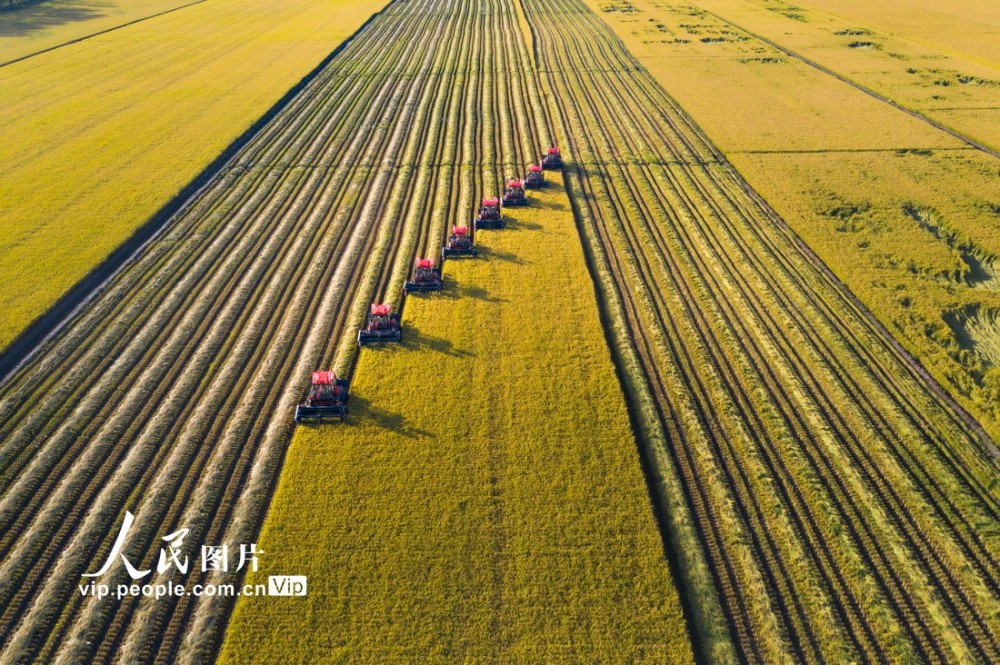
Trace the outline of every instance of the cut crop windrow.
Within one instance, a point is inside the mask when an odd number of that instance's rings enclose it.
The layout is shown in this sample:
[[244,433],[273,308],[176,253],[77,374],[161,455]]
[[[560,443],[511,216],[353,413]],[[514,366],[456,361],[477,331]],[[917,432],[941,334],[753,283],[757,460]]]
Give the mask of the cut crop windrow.
[[[579,167],[568,172],[572,189],[588,193],[579,203],[584,224],[594,223],[596,235],[584,234],[592,261],[605,262],[617,281],[618,296],[605,295],[605,302],[621,302],[632,339],[645,362],[644,377],[660,397],[659,409],[727,611],[743,660],[768,660],[785,650],[804,660],[856,657],[884,661],[915,652],[939,661],[968,657],[990,660],[996,657],[995,621],[986,610],[997,594],[971,570],[993,577],[996,546],[968,527],[980,516],[995,515],[995,502],[982,483],[981,457],[963,455],[963,464],[951,464],[955,450],[975,450],[976,443],[924,379],[917,380],[895,349],[771,214],[761,206],[703,135],[635,62],[601,22],[577,2],[525,2],[550,82]],[[721,468],[755,558],[745,559],[713,525],[712,496],[700,487]],[[728,549],[740,580],[764,576],[768,606],[750,611],[749,584],[722,579]],[[692,439],[673,424],[692,408],[705,429]],[[761,510],[774,495],[791,531],[776,541],[770,535],[785,519]],[[714,442],[715,462],[690,450],[703,436]],[[769,614],[779,618],[780,632],[769,636],[764,627]],[[918,440],[938,447],[913,446],[904,437],[916,423]],[[874,591],[849,569],[877,579],[880,590]],[[896,622],[907,632],[905,642],[893,634]],[[960,490],[945,499],[941,483]],[[923,591],[929,583],[939,591],[937,598]],[[798,598],[820,606],[804,608]]]
[[[191,542],[252,542],[261,523],[291,434],[290,415],[310,370],[327,366],[349,376],[358,353],[353,334],[373,299],[402,307],[401,288],[417,257],[436,258],[449,229],[526,168],[550,142],[561,141],[570,163],[564,177],[602,304],[607,332],[641,437],[650,488],[670,559],[685,562],[687,604],[706,659],[728,660],[729,647],[714,626],[721,614],[741,662],[923,659],[938,662],[1000,659],[996,607],[999,548],[995,532],[976,527],[1000,513],[978,434],[762,201],[598,18],[576,0],[393,3],[247,143],[144,250],[0,388],[0,648],[9,660],[59,662],[205,662],[215,651],[234,599],[131,599],[105,604],[74,592],[79,575],[103,562],[126,508],[139,516],[126,551],[133,561],[151,561],[163,534],[187,526]],[[492,603],[503,605],[504,516],[499,485],[491,481]],[[505,658],[504,626],[499,609],[493,613],[491,657]],[[489,449],[488,468],[505,468],[504,450]],[[193,573],[188,584],[221,581],[218,575]],[[128,581],[118,570],[107,581]]]
[[[432,123],[423,120],[424,132],[406,133],[415,115],[425,116],[432,97],[446,98],[452,78],[430,76],[432,59],[471,34],[471,8],[461,9],[462,21],[452,21],[440,3],[428,3],[403,16],[405,30],[428,34],[446,26],[438,49],[421,49],[419,40],[400,37],[393,6],[364,33],[381,46],[369,49],[354,43],[281,112],[178,217],[161,241],[155,242],[67,329],[4,386],[4,429],[13,435],[3,447],[6,515],[14,519],[4,541],[18,564],[4,588],[14,592],[3,605],[11,654],[34,654],[53,660],[175,657],[196,603],[148,603],[129,599],[113,612],[69,594],[66,583],[42,574],[61,548],[91,552],[56,564],[59,577],[73,577],[107,554],[111,532],[128,505],[140,516],[130,543],[130,556],[147,558],[156,548],[158,534],[187,525],[198,538],[221,538],[241,503],[240,493],[273,484],[276,464],[260,475],[259,459],[280,460],[280,442],[288,432],[267,427],[283,401],[273,385],[300,385],[302,369],[278,358],[312,355],[308,365],[333,361],[332,350],[353,322],[350,308],[375,296],[360,292],[365,261],[355,257],[382,256],[382,263],[371,263],[382,285],[404,277],[387,257],[398,251],[404,226],[390,223],[390,199],[411,201],[412,165],[401,161],[403,136],[417,146]],[[309,341],[310,321],[323,330],[321,344]],[[76,429],[66,419],[66,404],[76,402],[72,415],[84,426]],[[319,294],[337,294],[344,307],[329,307]],[[29,557],[33,544],[45,542],[45,552]],[[51,379],[56,368],[69,371],[58,384]],[[95,370],[103,378],[96,384],[85,379]],[[377,241],[392,248],[388,254],[376,252]],[[425,235],[428,216],[415,220]],[[161,469],[185,469],[186,473],[159,473]]]

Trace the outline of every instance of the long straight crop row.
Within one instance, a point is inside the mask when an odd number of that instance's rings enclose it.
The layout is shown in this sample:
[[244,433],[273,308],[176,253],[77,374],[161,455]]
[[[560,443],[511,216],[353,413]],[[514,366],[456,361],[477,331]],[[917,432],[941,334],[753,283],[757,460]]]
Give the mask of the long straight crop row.
[[[107,556],[126,509],[137,515],[124,552],[135,563],[154,561],[164,534],[184,526],[192,543],[251,542],[265,510],[291,429],[290,415],[310,370],[335,361],[342,371],[350,367],[354,353],[336,353],[371,299],[396,292],[418,248],[436,251],[445,228],[419,206],[438,179],[425,177],[440,141],[455,141],[457,134],[431,121],[445,103],[458,104],[448,50],[470,37],[473,8],[426,1],[406,11],[394,5],[353,42],[214,179],[126,269],[2,387],[0,403],[0,570],[0,646],[11,661],[98,662],[203,658],[223,626],[215,606],[192,597],[153,600],[129,598],[117,604],[81,596],[75,589],[82,573],[97,569]],[[102,581],[113,584],[129,580],[117,566]],[[434,47],[403,35],[427,35]],[[196,572],[189,583],[208,576]]]
[[[650,447],[662,440],[667,455],[657,455],[669,506],[673,481],[681,486],[742,661],[773,662],[789,656],[809,663],[860,659],[884,662],[916,657],[937,662],[990,661],[1000,658],[997,619],[998,534],[978,527],[997,519],[998,506],[981,440],[945,400],[752,191],[596,16],[575,0],[526,0],[525,7],[538,49],[537,56],[576,167],[567,173],[599,290],[609,313],[609,330],[636,406],[650,394],[656,411],[640,410]],[[711,631],[711,612],[706,610],[702,631]],[[684,543],[681,523],[676,540]]]
[[[237,603],[220,662],[241,663],[265,653],[268,662],[564,662],[691,662],[691,652],[649,510],[624,406],[605,347],[572,216],[560,186],[531,196],[532,207],[507,213],[507,229],[477,234],[478,259],[446,262],[444,293],[407,299],[402,346],[361,351],[348,426],[298,430],[259,541],[269,551],[288,553],[282,563],[310,579],[309,597],[264,603],[242,597]],[[494,0],[481,3],[472,44],[450,49],[463,74],[455,84],[459,98],[439,120],[457,140],[426,148],[443,167],[426,178],[433,196],[418,202],[431,220],[447,210],[450,222],[461,222],[478,194],[495,193],[503,176],[518,173],[550,131],[513,2]],[[423,241],[430,224],[411,236],[423,254],[437,249]],[[261,583],[265,571],[248,574],[247,582]],[[469,161],[460,173],[449,166]]]

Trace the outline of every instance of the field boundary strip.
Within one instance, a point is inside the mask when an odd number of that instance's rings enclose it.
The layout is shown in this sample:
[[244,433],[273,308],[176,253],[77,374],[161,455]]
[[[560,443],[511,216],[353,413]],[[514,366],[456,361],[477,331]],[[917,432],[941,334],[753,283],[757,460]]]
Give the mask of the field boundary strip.
[[[171,219],[188,205],[222,173],[224,167],[276,116],[343,51],[352,40],[398,0],[388,0],[387,4],[369,17],[329,54],[288,90],[184,187],[179,191],[123,243],[117,247],[100,263],[75,284],[43,314],[31,323],[0,352],[0,386],[32,359],[38,350],[84,307],[98,296],[111,280],[167,228]],[[197,0],[196,5],[208,0]]]
[[0,68],[27,60],[33,57],[57,50],[61,48],[75,44],[131,26],[197,5],[207,2],[209,0],[196,0],[192,2],[125,22],[121,24],[63,42],[4,62],[0,62]]
[[1000,152],[960,132],[938,122],[918,111],[902,105],[874,90],[851,79],[827,67],[733,21],[717,13],[689,2],[691,6],[755,38],[790,57],[803,63],[911,116],[926,123],[975,149],[994,157],[1000,159]]

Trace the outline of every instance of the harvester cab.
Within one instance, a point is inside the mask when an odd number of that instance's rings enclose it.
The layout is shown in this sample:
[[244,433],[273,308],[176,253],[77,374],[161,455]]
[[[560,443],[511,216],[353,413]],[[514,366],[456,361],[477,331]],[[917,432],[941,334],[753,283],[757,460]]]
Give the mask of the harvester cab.
[[528,172],[524,180],[524,188],[529,189],[543,188],[549,186],[549,182],[546,180],[541,166],[533,164],[529,166]]
[[295,418],[296,423],[311,420],[321,421],[336,418],[343,421],[348,414],[349,381],[345,379],[339,379],[333,371],[320,370],[313,372],[308,395],[304,403],[296,407]]
[[442,249],[442,261],[448,257],[455,256],[476,256],[477,252],[468,228],[464,226],[453,226],[446,245]]
[[412,278],[404,283],[404,293],[431,291],[440,291],[443,287],[442,277],[440,268],[435,266],[433,260],[423,258],[416,261]]
[[541,160],[541,168],[548,170],[560,170],[564,167],[559,148],[555,146],[551,146]]
[[392,342],[401,342],[401,326],[399,314],[393,312],[390,304],[372,304],[364,326],[358,332],[358,342],[360,346],[371,343]]
[[476,230],[483,229],[499,229],[504,227],[505,223],[502,218],[500,202],[497,198],[484,198],[474,224]]
[[523,182],[518,179],[509,179],[502,200],[502,205],[507,207],[528,206],[528,201],[525,194]]

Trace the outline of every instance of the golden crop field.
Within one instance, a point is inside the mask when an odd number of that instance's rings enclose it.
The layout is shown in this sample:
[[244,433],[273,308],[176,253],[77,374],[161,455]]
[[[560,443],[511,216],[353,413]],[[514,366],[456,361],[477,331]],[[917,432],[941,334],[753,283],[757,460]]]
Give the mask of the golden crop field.
[[[766,38],[787,52],[780,56],[805,58],[906,108],[949,127],[974,140],[1000,151],[1000,129],[995,119],[995,109],[1000,107],[1000,73],[996,70],[1000,57],[1000,8],[995,3],[974,14],[960,15],[951,9],[956,3],[940,0],[935,11],[930,3],[924,7],[888,2],[865,2],[858,0],[812,0],[807,2],[738,0],[700,0],[692,5],[674,5],[708,12],[683,23],[690,27],[680,30],[693,42],[724,45],[737,41],[749,50],[759,46],[760,41],[739,42],[745,36]],[[712,32],[716,21],[732,35]]]
[[480,258],[447,262],[444,293],[407,298],[402,346],[360,353],[348,426],[300,427],[292,441],[283,475],[258,542],[281,558],[283,571],[310,577],[309,597],[273,603],[245,597],[237,605],[220,662],[270,661],[425,662],[691,662],[692,656],[677,596],[662,554],[624,403],[605,344],[572,215],[561,186],[531,197],[539,204],[509,213],[507,230],[479,233]]
[[[854,0],[808,0],[392,0],[344,45],[329,44],[337,9],[287,0],[251,11],[232,0],[209,0],[0,68],[1,97],[19,106],[0,126],[18,129],[1,182],[0,269],[14,322],[31,306],[58,324],[44,341],[28,334],[0,358],[0,663],[465,662],[1000,663],[1000,216],[1000,161],[974,122],[949,130],[918,107],[922,74],[893,69],[936,49],[944,60],[992,67],[990,44],[961,48],[960,33],[991,35],[989,7],[976,0],[948,14],[941,0],[898,0],[882,15]],[[473,226],[478,257],[443,259],[443,280],[420,259],[439,259],[454,224]],[[969,78],[951,100],[986,128],[993,99]],[[481,199],[502,194],[506,228],[482,229],[471,224]],[[309,58],[323,65],[284,95],[262,66],[288,77]],[[553,187],[527,191],[528,207],[519,207],[516,176],[546,174]],[[171,196],[147,244],[121,243]],[[74,281],[115,247],[132,252],[90,281]],[[566,164],[529,168],[556,144]],[[206,561],[206,548],[241,555],[228,566]],[[71,311],[47,305],[72,283]],[[26,139],[32,132],[60,137],[58,150]],[[62,218],[13,201],[39,201],[66,213]],[[301,598],[271,584],[295,575]],[[259,547],[259,567],[243,565],[247,546]],[[934,10],[943,12],[939,36],[925,26]],[[380,303],[401,315],[401,330],[381,314]],[[239,100],[220,92],[223,69]],[[418,277],[433,291],[405,294]],[[125,46],[134,37],[147,61]]]
[[87,38],[165,13],[193,3],[199,0],[144,0],[108,2],[101,0],[71,0],[64,2],[28,4],[15,11],[6,11],[0,20],[0,66],[77,40]]
[[384,4],[385,0],[317,4],[302,0],[284,0],[255,4],[232,0],[211,0],[0,68],[0,159],[4,165],[0,180],[0,350],[173,198],[274,103]]
[[[994,157],[973,149],[951,136],[769,46],[725,22],[731,5],[733,21],[758,29],[781,24],[786,31],[776,38],[796,49],[824,42],[813,33],[820,29],[830,42],[839,39],[827,22],[798,20],[745,3],[630,1],[633,12],[608,11],[616,5],[596,0],[589,2],[627,43],[638,59],[664,84],[753,186],[923,364],[975,414],[994,437],[1000,435],[1000,406],[997,400],[1000,369],[991,359],[991,322],[1000,303],[992,269],[1000,253],[1000,174]],[[967,104],[994,105],[997,88],[969,87],[967,93],[980,98]],[[989,55],[988,27],[972,52],[941,56],[979,59]],[[867,20],[875,10],[863,13],[857,3],[844,3],[842,11]],[[965,125],[962,130],[985,142],[989,137]],[[941,49],[955,48],[954,35],[939,42]],[[968,29],[969,16],[953,18]],[[719,11],[721,18],[704,12],[703,7]],[[890,58],[905,70],[907,61]],[[985,12],[982,23],[996,22]],[[981,109],[984,119],[996,110]],[[914,40],[922,34],[911,26]],[[893,90],[899,102],[907,98]]]

